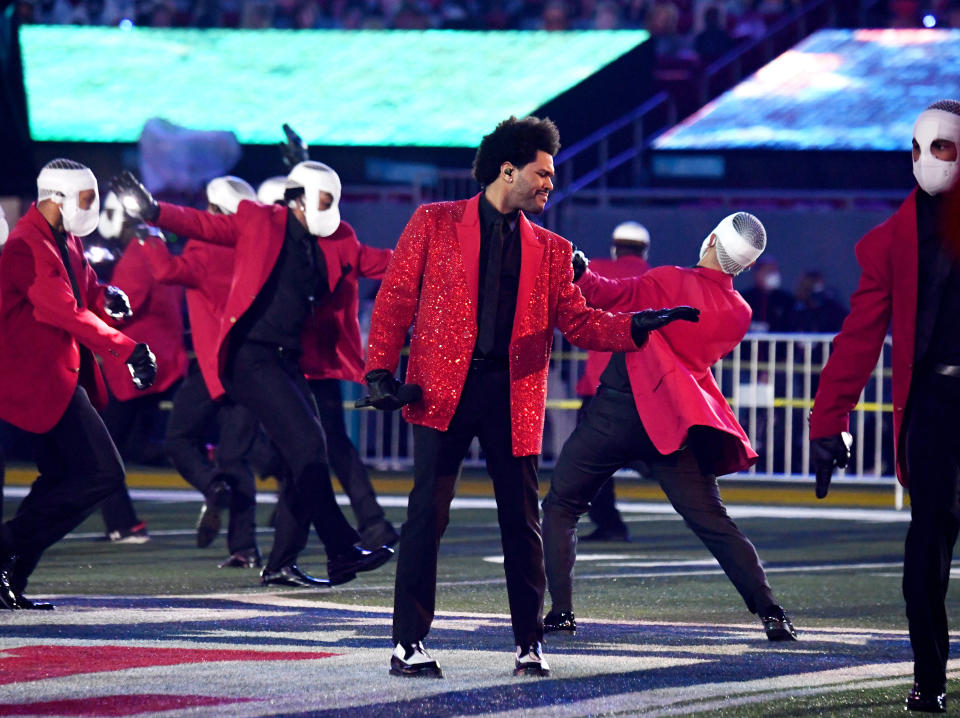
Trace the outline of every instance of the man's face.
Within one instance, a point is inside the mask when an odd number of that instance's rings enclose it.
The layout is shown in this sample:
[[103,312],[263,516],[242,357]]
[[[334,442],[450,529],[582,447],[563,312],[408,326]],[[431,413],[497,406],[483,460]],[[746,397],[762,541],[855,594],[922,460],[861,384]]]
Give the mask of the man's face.
[[509,176],[513,181],[509,183],[505,199],[510,210],[520,209],[528,214],[539,214],[543,211],[548,199],[549,193],[553,188],[554,167],[553,158],[550,154],[544,151],[538,151],[535,159],[522,167],[514,167],[512,172]]
[[[934,157],[943,161],[952,162],[956,161],[958,157],[958,151],[956,143],[948,139],[937,138],[932,141],[930,147],[930,152]],[[920,159],[921,149],[915,137],[912,142],[912,147],[913,161],[916,162]]]

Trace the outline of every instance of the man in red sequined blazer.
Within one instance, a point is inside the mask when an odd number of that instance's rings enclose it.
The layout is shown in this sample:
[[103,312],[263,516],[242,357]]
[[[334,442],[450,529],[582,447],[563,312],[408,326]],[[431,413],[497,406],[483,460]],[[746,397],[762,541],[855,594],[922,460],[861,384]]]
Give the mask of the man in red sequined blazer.
[[414,484],[401,534],[394,603],[392,675],[443,675],[421,645],[434,616],[438,546],[449,519],[449,508],[462,461],[474,437],[480,440],[496,497],[515,644],[517,674],[546,676],[549,671],[540,649],[545,578],[539,517],[537,468],[543,430],[549,360],[555,327],[575,344],[588,349],[628,352],[646,341],[647,332],[677,318],[695,319],[696,311],[689,308],[648,312],[642,315],[614,314],[588,308],[573,280],[571,243],[529,221],[525,215],[542,213],[553,184],[553,158],[559,148],[559,132],[549,119],[511,117],[482,139],[472,170],[483,191],[469,200],[431,204],[418,208],[399,240],[373,309],[366,371],[371,403],[378,409],[395,409],[409,399],[394,375],[408,330],[413,327],[406,381],[422,388],[422,397],[404,408],[404,418],[414,425]]

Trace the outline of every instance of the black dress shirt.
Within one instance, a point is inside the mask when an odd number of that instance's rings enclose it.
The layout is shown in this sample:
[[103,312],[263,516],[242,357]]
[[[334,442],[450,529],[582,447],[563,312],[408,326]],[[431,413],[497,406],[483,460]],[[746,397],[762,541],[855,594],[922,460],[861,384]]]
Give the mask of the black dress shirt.
[[481,233],[478,280],[478,327],[483,315],[485,303],[488,299],[485,288],[494,232],[500,232],[502,223],[503,241],[499,282],[499,289],[496,308],[494,349],[485,355],[476,347],[474,351],[474,357],[508,361],[510,342],[516,309],[521,260],[519,221],[519,212],[504,215],[497,211],[481,192],[479,203],[479,214]]
[[300,339],[302,328],[314,304],[328,291],[326,267],[317,244],[317,238],[309,234],[293,213],[289,211],[282,248],[269,277],[250,308],[242,317],[237,332],[242,341],[254,341],[278,346],[293,352],[299,352],[301,347]]
[[918,288],[915,357],[916,363],[928,367],[937,364],[960,365],[960,259],[957,255],[957,248],[950,245],[939,222],[944,196],[932,197],[919,189],[916,196],[917,204],[918,259]]

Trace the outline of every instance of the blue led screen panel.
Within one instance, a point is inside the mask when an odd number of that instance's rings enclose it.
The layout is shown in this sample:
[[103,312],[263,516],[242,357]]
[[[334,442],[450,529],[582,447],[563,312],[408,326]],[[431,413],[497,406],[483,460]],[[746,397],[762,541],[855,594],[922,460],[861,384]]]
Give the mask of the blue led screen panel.
[[135,142],[146,119],[157,116],[195,130],[233,130],[241,143],[269,144],[277,141],[282,123],[289,122],[310,145],[472,147],[504,117],[529,114],[649,39],[646,31],[597,31],[541,32],[225,30],[24,26],[20,31],[31,135],[37,141]]
[[935,101],[960,96],[960,29],[908,30],[823,30],[809,37],[657,139],[653,145],[656,150],[720,150],[741,149],[774,150],[887,151],[910,150],[913,124],[918,114]]

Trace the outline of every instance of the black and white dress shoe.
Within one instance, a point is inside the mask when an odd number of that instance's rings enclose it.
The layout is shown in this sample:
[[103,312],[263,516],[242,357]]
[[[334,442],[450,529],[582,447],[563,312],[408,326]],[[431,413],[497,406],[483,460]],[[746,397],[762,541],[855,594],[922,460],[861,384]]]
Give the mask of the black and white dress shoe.
[[763,625],[767,638],[771,641],[797,641],[797,633],[790,619],[784,611],[782,607],[778,605],[772,605],[759,612],[760,619]]
[[306,588],[328,588],[332,583],[327,580],[314,577],[305,573],[295,564],[290,564],[274,571],[269,571],[265,568],[260,575],[261,585],[268,586],[273,585]]
[[19,595],[12,585],[12,576],[13,568],[16,558],[12,555],[4,555],[0,554],[0,610],[17,610],[22,608],[19,604]]
[[421,642],[407,645],[398,643],[391,657],[389,674],[397,676],[412,677],[443,678],[442,670],[437,662],[429,656]]
[[550,670],[546,661],[543,657],[541,645],[538,641],[526,647],[517,646],[517,652],[514,671],[514,675],[519,676],[530,676],[545,677],[549,676]]
[[938,713],[946,713],[946,692],[944,687],[931,689],[922,688],[919,684],[915,682],[906,699],[906,707],[907,711]]
[[19,608],[23,610],[42,610],[44,611],[55,610],[55,605],[49,602],[30,599],[19,593],[18,600]]
[[551,610],[544,618],[544,633],[557,632],[566,632],[572,635],[576,635],[577,626],[574,614],[573,612]]
[[382,546],[376,549],[369,551],[353,545],[347,552],[328,559],[327,565],[328,575],[331,585],[339,585],[347,582],[355,578],[357,573],[373,570],[380,567],[392,558],[394,550],[387,546]]

